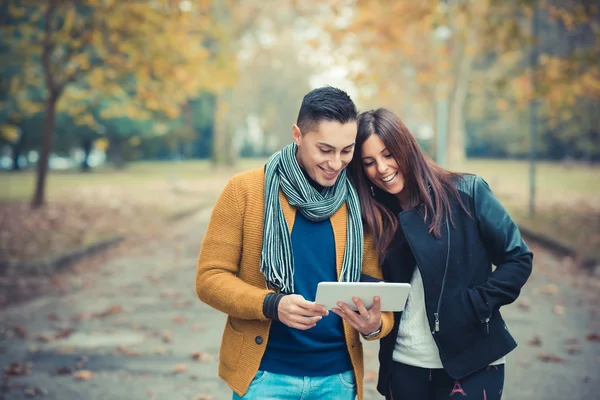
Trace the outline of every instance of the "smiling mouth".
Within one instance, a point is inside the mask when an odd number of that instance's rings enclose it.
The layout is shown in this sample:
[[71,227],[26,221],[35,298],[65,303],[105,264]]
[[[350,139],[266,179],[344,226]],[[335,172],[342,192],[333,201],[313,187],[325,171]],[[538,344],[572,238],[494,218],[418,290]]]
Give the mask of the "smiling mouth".
[[381,179],[384,183],[388,183],[394,179],[396,177],[397,173],[397,172],[393,174],[388,176]]
[[340,172],[338,171],[331,171],[327,170],[322,167],[320,167],[326,174],[326,175],[330,176],[334,176],[338,174]]

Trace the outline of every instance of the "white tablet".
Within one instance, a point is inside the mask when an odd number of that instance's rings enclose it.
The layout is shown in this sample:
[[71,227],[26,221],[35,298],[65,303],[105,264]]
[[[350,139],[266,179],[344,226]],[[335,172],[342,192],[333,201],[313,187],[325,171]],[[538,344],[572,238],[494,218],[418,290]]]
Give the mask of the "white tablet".
[[381,311],[403,311],[411,286],[407,283],[367,282],[319,282],[317,289],[315,303],[325,305],[329,310],[337,306],[337,302],[341,301],[347,304],[351,309],[356,310],[356,306],[352,300],[353,297],[359,297],[368,310],[372,305],[374,296],[379,296],[381,300]]

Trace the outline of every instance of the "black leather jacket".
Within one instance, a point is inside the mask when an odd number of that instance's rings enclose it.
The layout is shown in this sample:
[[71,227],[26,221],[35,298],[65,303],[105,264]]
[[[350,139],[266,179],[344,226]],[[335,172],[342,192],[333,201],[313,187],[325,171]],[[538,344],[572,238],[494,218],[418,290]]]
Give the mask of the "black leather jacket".
[[[411,259],[401,252],[411,249],[423,279],[426,309],[432,335],[438,347],[442,363],[447,373],[455,379],[460,379],[498,360],[516,347],[517,343],[510,334],[500,313],[500,307],[515,301],[531,273],[533,254],[524,242],[516,225],[483,179],[477,176],[465,174],[457,185],[462,200],[470,215],[455,201],[452,205],[454,226],[447,223],[443,226],[440,240],[428,233],[429,219],[425,220],[421,208],[399,213],[401,229],[383,262],[383,276],[386,281],[410,282],[415,265],[402,265],[402,260]],[[380,369],[378,389],[381,394],[386,395],[389,387],[389,375],[401,314],[396,312],[394,330],[380,342]],[[403,234],[409,247],[399,244]]]

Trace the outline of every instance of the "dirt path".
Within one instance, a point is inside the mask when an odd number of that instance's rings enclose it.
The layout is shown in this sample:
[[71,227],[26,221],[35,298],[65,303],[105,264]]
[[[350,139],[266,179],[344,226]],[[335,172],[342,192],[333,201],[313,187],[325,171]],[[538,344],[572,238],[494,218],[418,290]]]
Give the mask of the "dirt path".
[[[96,269],[65,273],[55,279],[70,289],[64,294],[48,294],[35,300],[0,311],[0,365],[6,372],[0,392],[0,399],[22,399],[36,397],[55,400],[94,399],[112,400],[131,399],[231,399],[231,390],[216,376],[218,351],[225,316],[199,302],[193,290],[196,258],[210,211],[205,210],[170,227],[164,235],[105,262]],[[598,304],[598,279],[586,275],[536,247],[535,272],[518,302],[506,308],[503,314],[520,345],[508,358],[508,371],[504,399],[515,400],[558,399],[589,399],[598,398],[600,347],[600,312],[594,311]],[[377,343],[366,344],[366,399],[381,399],[374,389]]]

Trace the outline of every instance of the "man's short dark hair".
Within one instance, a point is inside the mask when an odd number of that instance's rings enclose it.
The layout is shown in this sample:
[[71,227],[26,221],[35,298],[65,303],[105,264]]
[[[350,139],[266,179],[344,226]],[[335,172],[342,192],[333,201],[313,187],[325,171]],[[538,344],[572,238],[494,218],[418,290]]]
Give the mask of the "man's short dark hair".
[[296,123],[300,129],[303,135],[316,129],[319,122],[324,121],[329,121],[338,122],[342,124],[357,120],[358,112],[355,105],[349,96],[345,91],[329,86],[318,88],[313,90],[304,96]]

